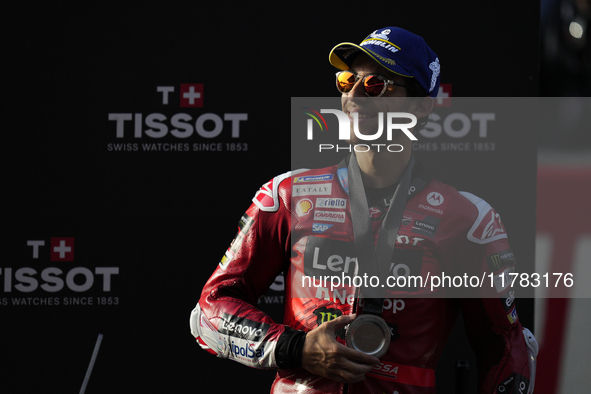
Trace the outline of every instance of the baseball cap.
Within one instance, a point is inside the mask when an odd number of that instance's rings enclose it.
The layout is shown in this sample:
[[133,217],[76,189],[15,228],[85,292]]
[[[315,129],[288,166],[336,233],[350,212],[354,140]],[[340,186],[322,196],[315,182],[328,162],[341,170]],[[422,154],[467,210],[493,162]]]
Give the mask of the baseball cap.
[[359,45],[348,42],[344,42],[337,45],[332,49],[329,55],[329,61],[335,67],[341,70],[348,70],[359,53],[363,52],[390,71],[405,77],[415,78],[422,88],[432,97],[436,97],[439,89],[440,77],[440,64],[437,56],[426,43],[423,38],[406,30],[396,27],[388,27],[376,30],[365,38]]

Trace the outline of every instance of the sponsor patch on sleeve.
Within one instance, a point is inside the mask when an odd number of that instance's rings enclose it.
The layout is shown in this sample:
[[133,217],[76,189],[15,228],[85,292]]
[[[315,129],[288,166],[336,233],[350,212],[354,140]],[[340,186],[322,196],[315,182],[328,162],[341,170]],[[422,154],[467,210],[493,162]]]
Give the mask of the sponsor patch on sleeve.
[[219,333],[224,334],[228,340],[229,346],[228,357],[248,366],[269,368],[276,365],[274,354],[276,343],[263,341],[270,327],[268,324],[254,321],[245,318],[224,313],[218,326]]
[[485,201],[478,197],[466,192],[459,192],[474,204],[478,210],[478,216],[467,235],[468,240],[478,244],[486,244],[500,239],[507,238],[507,235],[499,214]]
[[306,171],[306,169],[302,169],[300,170],[287,172],[278,176],[277,176],[270,181],[264,184],[255,194],[252,201],[257,207],[263,211],[274,212],[279,209],[279,201],[278,188],[280,183],[284,180],[299,173]]
[[238,223],[238,231],[231,244],[227,251],[226,251],[219,264],[224,270],[240,248],[244,238],[253,223],[253,218],[249,216],[245,213],[241,218]]
[[529,387],[529,379],[517,373],[513,373],[510,377],[497,386],[497,392],[503,394],[511,394],[522,393],[527,394]]
[[233,337],[245,339],[249,341],[260,342],[265,336],[270,326],[265,323],[256,322],[245,318],[224,313],[219,325],[218,330],[221,333]]
[[514,307],[512,311],[508,314],[507,313],[507,317],[509,321],[511,324],[515,323],[518,319],[517,311],[515,307]]
[[492,273],[502,269],[506,267],[511,267],[516,265],[516,260],[513,252],[509,249],[490,255],[486,257],[487,264]]

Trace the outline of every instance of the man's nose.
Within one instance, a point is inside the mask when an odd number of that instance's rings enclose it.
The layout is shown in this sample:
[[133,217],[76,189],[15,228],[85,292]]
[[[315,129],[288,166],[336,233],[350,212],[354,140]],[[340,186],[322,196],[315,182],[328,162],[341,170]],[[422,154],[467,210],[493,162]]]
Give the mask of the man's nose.
[[352,89],[348,92],[349,97],[366,97],[364,85],[364,79],[360,78],[354,85]]

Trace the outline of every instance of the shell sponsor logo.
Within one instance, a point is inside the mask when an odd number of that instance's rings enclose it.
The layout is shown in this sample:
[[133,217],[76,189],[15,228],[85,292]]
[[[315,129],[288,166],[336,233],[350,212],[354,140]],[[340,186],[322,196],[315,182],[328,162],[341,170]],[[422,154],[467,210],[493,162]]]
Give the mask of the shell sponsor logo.
[[309,199],[301,199],[296,205],[296,214],[300,217],[309,214],[309,213],[313,208],[313,204],[311,200]]

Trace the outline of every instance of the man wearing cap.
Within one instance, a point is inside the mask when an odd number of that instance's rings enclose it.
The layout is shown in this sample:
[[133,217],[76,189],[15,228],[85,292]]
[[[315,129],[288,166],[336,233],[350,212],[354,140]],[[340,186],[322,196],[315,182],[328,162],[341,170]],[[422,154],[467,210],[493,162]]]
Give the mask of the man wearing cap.
[[[532,392],[537,345],[530,332],[520,325],[510,288],[483,290],[495,292],[491,297],[447,299],[445,290],[404,286],[381,290],[344,281],[370,272],[386,284],[386,277],[424,276],[446,272],[512,272],[515,262],[498,214],[482,199],[432,179],[412,155],[411,139],[401,130],[389,140],[403,148],[396,150],[358,149],[337,165],[321,169],[293,171],[278,176],[261,187],[239,223],[238,234],[205,286],[199,301],[191,315],[191,330],[200,345],[209,352],[257,368],[276,368],[278,372],[271,393],[436,393],[435,366],[459,313],[463,312],[467,331],[478,359],[479,393]],[[407,113],[424,120],[432,110],[440,79],[440,60],[421,37],[395,26],[376,30],[359,44],[341,43],[330,52],[329,60],[337,69],[337,87],[341,93],[342,110],[351,120],[351,146],[359,146],[359,135],[373,135],[380,124],[379,113]],[[280,325],[254,306],[281,271],[286,273],[285,318]],[[326,278],[339,273],[344,282],[335,288]],[[324,282],[304,285],[306,276],[324,277]]]

